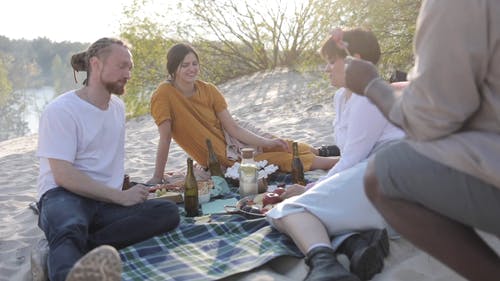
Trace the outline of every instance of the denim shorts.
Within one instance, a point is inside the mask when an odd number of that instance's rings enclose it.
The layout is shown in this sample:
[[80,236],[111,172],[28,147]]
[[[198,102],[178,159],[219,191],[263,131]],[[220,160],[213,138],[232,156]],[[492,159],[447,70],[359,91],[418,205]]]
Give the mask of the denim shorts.
[[500,236],[500,225],[499,221],[500,209],[500,188],[485,182],[478,178],[432,160],[415,151],[408,143],[402,141],[378,151],[375,157],[375,165],[376,175],[383,193],[393,198],[402,199],[416,203],[460,223]]

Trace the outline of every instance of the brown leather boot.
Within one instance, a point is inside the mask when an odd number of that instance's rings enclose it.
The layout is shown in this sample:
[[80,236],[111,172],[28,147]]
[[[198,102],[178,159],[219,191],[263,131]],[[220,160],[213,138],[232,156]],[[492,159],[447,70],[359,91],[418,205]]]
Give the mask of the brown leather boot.
[[333,249],[326,247],[318,247],[313,249],[307,253],[305,261],[309,268],[309,272],[304,280],[307,281],[360,281],[357,277],[346,270],[338,261],[335,253]]

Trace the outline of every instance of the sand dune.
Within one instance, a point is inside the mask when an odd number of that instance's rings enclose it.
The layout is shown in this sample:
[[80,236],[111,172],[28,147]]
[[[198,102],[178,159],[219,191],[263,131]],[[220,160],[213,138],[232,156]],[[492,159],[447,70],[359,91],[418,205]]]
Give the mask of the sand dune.
[[[239,78],[218,86],[228,100],[230,112],[241,120],[251,121],[265,130],[276,135],[307,142],[314,145],[329,144],[333,143],[331,124],[334,116],[332,105],[333,89],[328,88],[318,91],[315,86],[325,78],[320,73],[305,75],[284,69],[260,73]],[[37,216],[28,208],[28,204],[36,199],[36,180],[38,173],[38,160],[35,156],[37,134],[0,142],[0,280],[31,280],[30,265],[30,249],[43,234],[37,226]],[[407,281],[434,280],[463,280],[434,259],[423,253],[404,240],[391,241],[391,253],[387,260],[385,270],[373,280],[403,280]],[[127,121],[126,148],[126,171],[133,181],[146,181],[153,174],[156,148],[159,139],[156,127],[150,115]],[[306,267],[302,260],[283,257],[250,272],[230,277],[229,280],[299,280],[306,274]],[[173,144],[167,165],[167,171],[184,170],[186,155],[177,145]],[[489,242],[495,245],[495,249],[500,249],[500,240],[486,235]]]

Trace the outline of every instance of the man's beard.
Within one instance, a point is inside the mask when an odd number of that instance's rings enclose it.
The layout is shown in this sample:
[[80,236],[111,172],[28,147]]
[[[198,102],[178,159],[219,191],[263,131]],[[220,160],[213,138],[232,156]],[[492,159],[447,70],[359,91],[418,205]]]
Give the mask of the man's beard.
[[121,81],[115,82],[108,82],[102,81],[102,82],[107,90],[108,91],[113,94],[120,95],[124,94],[125,92],[125,88],[126,82]]

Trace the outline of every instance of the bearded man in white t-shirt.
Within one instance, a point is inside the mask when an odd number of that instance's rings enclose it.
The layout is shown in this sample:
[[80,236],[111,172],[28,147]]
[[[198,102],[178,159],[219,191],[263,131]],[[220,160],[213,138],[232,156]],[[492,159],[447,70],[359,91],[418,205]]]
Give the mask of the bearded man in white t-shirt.
[[130,78],[133,65],[132,55],[125,43],[120,40],[111,38],[100,38],[85,51],[72,56],[71,63],[74,71],[87,71],[87,77],[82,88],[65,93],[50,103],[44,111],[40,121],[38,149],[37,155],[40,159],[40,174],[38,179],[39,207],[40,212],[39,225],[44,232],[50,248],[47,262],[49,280],[121,280],[121,261],[116,249],[122,248],[173,229],[179,224],[179,216],[176,204],[169,201],[148,200],[148,187],[138,184],[122,191],[124,175],[125,111],[123,102],[118,96],[125,92],[125,85]]

